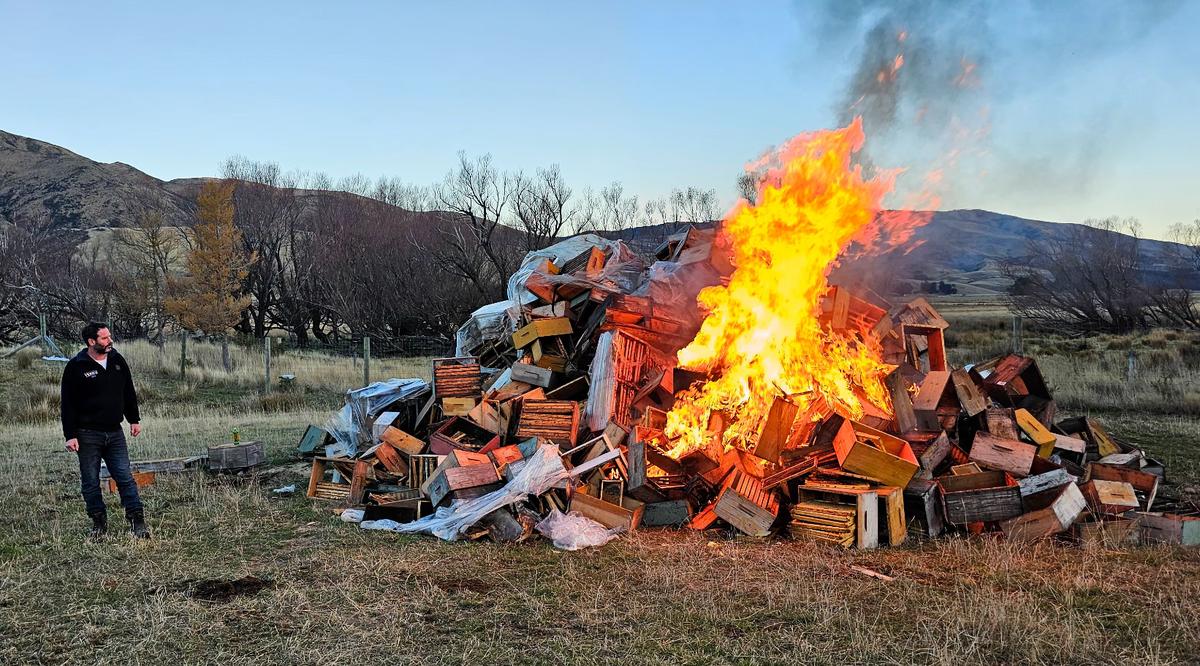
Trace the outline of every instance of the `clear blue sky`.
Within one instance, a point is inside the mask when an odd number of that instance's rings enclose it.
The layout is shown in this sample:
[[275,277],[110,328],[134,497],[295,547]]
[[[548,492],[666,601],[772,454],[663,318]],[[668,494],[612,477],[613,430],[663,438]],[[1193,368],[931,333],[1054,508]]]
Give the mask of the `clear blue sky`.
[[[848,79],[858,64],[864,21],[843,34],[828,30],[827,2],[384,2],[372,3],[242,2],[168,3],[0,1],[0,129],[52,142],[98,161],[123,161],[161,179],[214,175],[222,158],[236,154],[339,177],[361,172],[426,183],[442,178],[458,151],[491,152],[501,168],[528,170],[558,162],[572,185],[600,187],[616,179],[644,199],[687,185],[716,188],[724,203],[733,203],[735,177],[746,161],[797,132],[832,126]],[[1051,20],[1032,19],[1018,1],[988,15],[991,41],[979,46],[987,65],[979,93],[992,119],[986,160],[1010,161],[984,168],[995,174],[949,194],[946,207],[975,207],[1042,219],[1073,221],[1112,214],[1142,218],[1149,236],[1160,236],[1169,223],[1200,218],[1200,73],[1200,2],[1186,0],[1170,17],[1147,28],[1143,37],[1108,48],[1102,44],[1112,25],[1089,23],[1065,12]],[[1085,175],[1059,188],[1063,170]],[[1041,165],[1058,175],[1042,178]]]

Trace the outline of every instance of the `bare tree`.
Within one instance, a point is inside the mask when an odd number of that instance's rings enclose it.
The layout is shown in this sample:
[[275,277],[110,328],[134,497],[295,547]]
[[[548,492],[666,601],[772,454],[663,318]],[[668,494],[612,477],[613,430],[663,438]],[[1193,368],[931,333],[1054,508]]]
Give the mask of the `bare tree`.
[[1151,303],[1149,314],[1159,326],[1181,326],[1191,328],[1200,328],[1200,311],[1197,307],[1193,291],[1200,287],[1200,218],[1189,224],[1177,223],[1168,230],[1168,239],[1172,242],[1165,247],[1163,259],[1165,265],[1162,278],[1147,285],[1146,291]]
[[715,189],[704,190],[690,186],[683,190],[677,188],[672,190],[670,200],[672,207],[676,210],[675,221],[682,221],[688,224],[708,224],[720,218],[719,202]]
[[1145,291],[1138,237],[1139,226],[1136,220],[1112,218],[1089,220],[1082,225],[1070,225],[1062,236],[1031,240],[1026,245],[1027,256],[1005,263],[1001,270],[1014,282],[1007,299],[1013,311],[1048,328],[1073,331],[1100,331],[1123,333],[1147,326],[1151,322],[1146,310],[1150,303]]
[[279,293],[279,282],[284,272],[284,248],[301,230],[303,207],[297,195],[300,174],[284,174],[276,163],[252,161],[238,155],[226,160],[221,169],[223,177],[235,181],[234,200],[236,226],[241,230],[244,248],[248,254],[258,257],[247,275],[245,292],[253,299],[238,330],[260,337],[265,336],[271,312],[276,306]]
[[601,190],[600,198],[606,230],[622,232],[634,226],[639,211],[637,195],[625,197],[623,185],[617,180]]
[[443,182],[434,188],[434,198],[442,209],[452,214],[456,224],[442,231],[440,243],[424,246],[445,270],[468,281],[482,294],[493,301],[505,298],[505,280],[515,269],[520,258],[519,253],[506,236],[508,231],[501,223],[514,196],[514,176],[499,172],[492,166],[490,153],[471,160],[460,150],[458,166],[447,174]]
[[514,177],[513,215],[518,229],[524,232],[524,248],[526,252],[541,249],[551,244],[572,221],[579,211],[570,205],[572,190],[566,183],[559,166],[556,164],[547,169],[538,168],[534,177],[527,177],[518,172]]
[[154,333],[154,338],[161,350],[165,342],[164,331],[171,318],[165,306],[168,296],[168,282],[179,261],[181,241],[178,230],[165,224],[162,213],[157,209],[143,209],[131,227],[112,230],[111,266],[124,273],[117,281],[117,288],[125,297],[125,315],[131,315],[135,309],[147,320],[145,328]]

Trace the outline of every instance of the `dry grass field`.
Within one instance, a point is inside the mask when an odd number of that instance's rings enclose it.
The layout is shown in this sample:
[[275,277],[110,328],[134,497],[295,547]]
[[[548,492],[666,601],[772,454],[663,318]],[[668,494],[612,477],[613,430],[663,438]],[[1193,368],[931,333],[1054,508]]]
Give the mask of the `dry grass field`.
[[[141,543],[124,534],[89,542],[74,455],[63,451],[57,420],[57,381],[61,366],[26,357],[0,360],[0,516],[0,663],[327,663],[718,664],[847,663],[1176,664],[1200,662],[1200,550],[1158,546],[1085,550],[1061,542],[1016,547],[991,538],[942,538],[871,552],[844,551],[802,542],[762,543],[688,531],[644,530],[597,550],[565,554],[543,542],[517,546],[440,542],[431,538],[367,532],[340,522],[327,506],[271,491],[307,477],[293,449],[306,424],[322,422],[362,376],[347,360],[288,352],[274,359],[273,374],[297,374],[294,388],[262,397],[260,352],[238,351],[232,374],[221,372],[217,347],[197,346],[186,380],[179,380],[177,354],[136,343],[118,346],[129,359],[145,401],[144,434],[130,443],[132,456],[145,459],[192,454],[228,438],[231,428],[266,443],[270,468],[257,477],[163,476],[143,493],[155,538]],[[1115,434],[1144,447],[1168,465],[1169,492],[1200,496],[1199,337],[1163,332],[1128,338],[1071,340],[1030,331],[1025,335],[1065,412],[1094,414]],[[977,362],[1008,349],[1009,320],[999,311],[940,306],[952,322],[953,362]],[[374,360],[373,376],[428,376],[428,360]],[[895,576],[889,583],[854,573],[850,563]],[[1133,381],[1126,374],[1129,351],[1137,352]],[[115,497],[109,497],[112,518],[121,517]]]

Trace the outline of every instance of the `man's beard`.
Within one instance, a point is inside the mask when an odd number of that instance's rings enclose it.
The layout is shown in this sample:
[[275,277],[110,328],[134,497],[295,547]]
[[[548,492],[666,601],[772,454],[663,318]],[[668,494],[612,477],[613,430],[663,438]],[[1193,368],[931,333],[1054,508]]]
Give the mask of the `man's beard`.
[[92,346],[92,351],[99,355],[104,355],[108,353],[112,348],[112,344],[105,345],[99,344],[101,343],[97,343]]

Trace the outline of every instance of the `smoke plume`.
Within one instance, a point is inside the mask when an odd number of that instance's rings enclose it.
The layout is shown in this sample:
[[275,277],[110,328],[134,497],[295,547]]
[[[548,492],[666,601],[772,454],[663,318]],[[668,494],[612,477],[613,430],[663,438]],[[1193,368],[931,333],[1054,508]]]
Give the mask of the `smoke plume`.
[[[817,47],[830,59],[856,63],[833,110],[840,127],[861,115],[867,143],[858,160],[865,165],[904,166],[910,170],[899,182],[902,206],[971,206],[981,191],[1018,190],[1029,198],[1082,194],[1121,143],[1111,129],[1121,113],[1119,87],[1091,94],[1068,113],[1041,117],[1040,108],[1062,109],[1078,72],[1137,45],[1180,7],[1180,0],[1023,2],[980,0],[824,0],[816,8]],[[935,192],[942,201],[920,200],[920,192]]]

